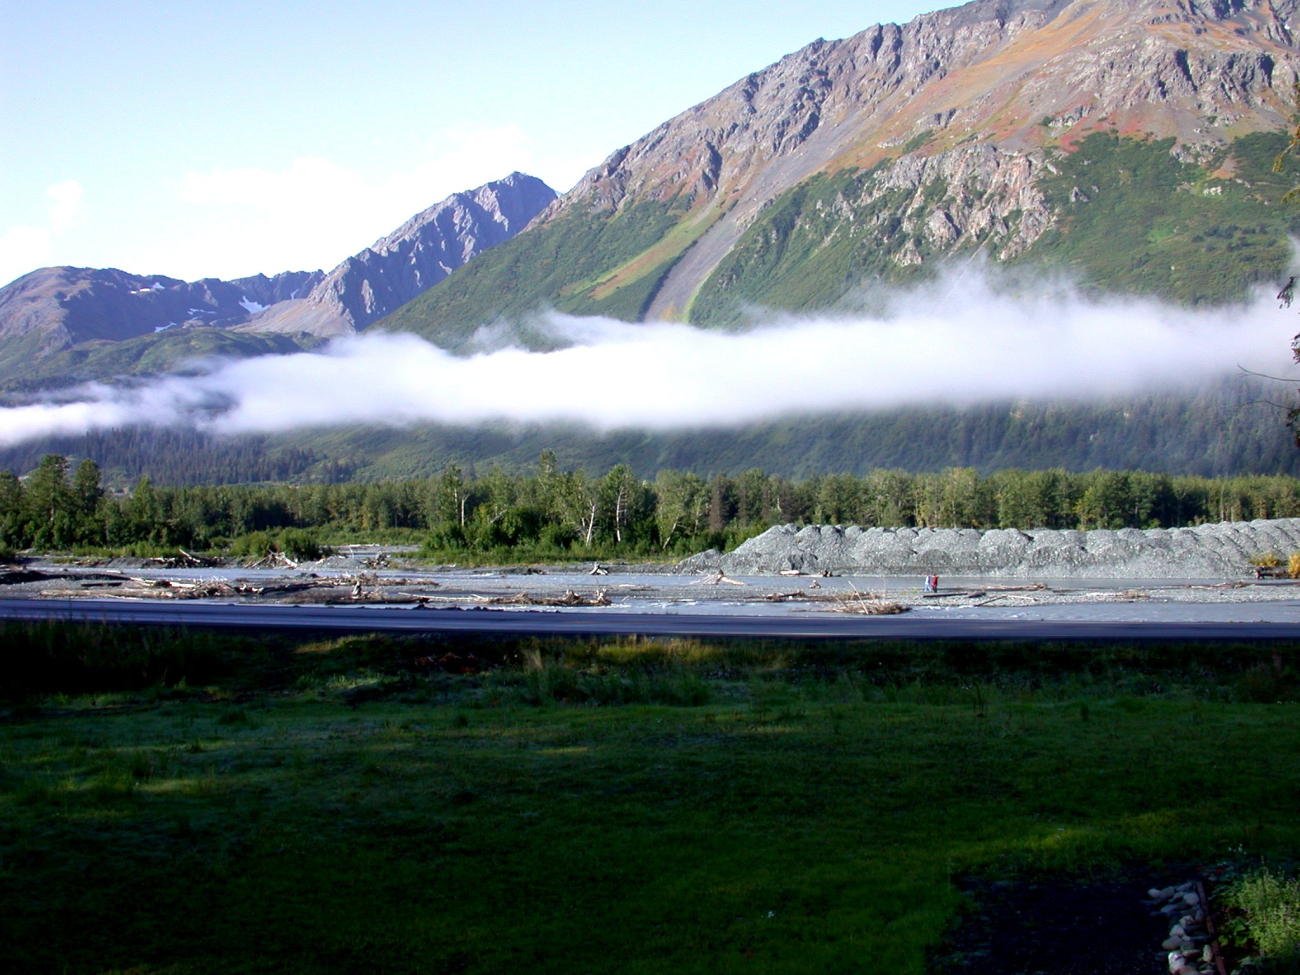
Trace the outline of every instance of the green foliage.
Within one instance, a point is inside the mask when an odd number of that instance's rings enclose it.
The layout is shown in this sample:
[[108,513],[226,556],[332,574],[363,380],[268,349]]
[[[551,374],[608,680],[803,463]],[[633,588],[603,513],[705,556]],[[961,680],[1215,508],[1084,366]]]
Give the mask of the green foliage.
[[934,130],[930,129],[926,129],[918,133],[901,146],[899,151],[900,155],[907,155],[912,153],[927,145],[934,140],[936,134]]
[[[1180,161],[1171,154],[1172,140],[1148,141],[1095,132],[1070,152],[1053,157],[1056,174],[1039,181],[1057,221],[1017,262],[1028,267],[1067,268],[1088,286],[1103,291],[1159,295],[1186,303],[1221,302],[1243,297],[1256,282],[1282,280],[1290,255],[1288,236],[1300,231],[1300,215],[1276,205],[1289,188],[1289,176],[1272,173],[1273,158],[1287,143],[1283,133],[1257,133],[1239,138],[1220,156],[1197,163]],[[783,193],[748,229],[702,287],[691,308],[692,321],[702,325],[729,325],[741,320],[747,305],[794,311],[833,306],[856,289],[874,282],[900,282],[915,277],[925,265],[899,265],[898,256],[910,245],[924,261],[937,256],[926,237],[903,230],[903,219],[914,198],[909,189],[882,191],[876,187],[879,167],[872,171],[819,174]],[[927,207],[935,206],[955,189],[934,180],[922,191]],[[955,252],[974,249],[984,238],[959,241]]]
[[328,550],[322,547],[313,532],[291,527],[275,531],[259,530],[240,535],[230,544],[229,553],[233,556],[241,558],[260,558],[275,552],[281,553],[296,561],[320,559]]
[[663,239],[684,218],[689,204],[682,199],[669,202],[643,201],[616,212],[570,210],[555,220],[495,247],[379,323],[380,328],[416,332],[443,346],[456,347],[481,326],[503,318],[517,319],[547,308],[579,314],[604,314],[635,319],[649,301],[669,264],[651,268],[606,296],[593,293],[602,279]]
[[751,468],[733,477],[719,473],[707,481],[690,472],[663,469],[653,482],[640,479],[623,463],[599,477],[562,468],[548,451],[530,472],[513,474],[496,467],[475,478],[454,464],[435,478],[361,484],[229,486],[161,488],[144,477],[127,496],[105,495],[98,487],[95,466],[83,463],[70,486],[66,458],[50,454],[26,483],[0,472],[0,546],[49,550],[123,550],[145,555],[226,548],[235,557],[260,557],[276,550],[301,561],[326,554],[322,539],[424,541],[423,557],[448,562],[518,562],[677,558],[709,547],[729,549],[777,524],[848,524],[889,527],[1054,528],[1147,528],[1300,516],[1300,480],[1279,475],[1212,479],[1132,471],[1002,470],[984,478],[972,467],[948,467],[934,474],[875,469],[862,476],[840,473],[794,480]]
[[[868,282],[905,280],[912,272],[901,271],[896,259],[910,242],[925,256],[929,246],[902,231],[902,214],[913,195],[908,189],[888,190],[869,200],[879,167],[866,171],[842,171],[831,175],[819,174],[788,190],[763,211],[702,286],[691,307],[691,322],[705,326],[726,326],[740,321],[747,305],[793,311],[830,307],[852,290]],[[846,219],[845,208],[852,211],[852,220]]]
[[0,470],[31,472],[46,452],[97,460],[105,485],[120,490],[147,473],[157,485],[216,485],[233,483],[375,481],[432,477],[453,464],[498,465],[514,473],[528,468],[543,450],[552,450],[567,467],[601,472],[625,462],[642,478],[653,478],[662,468],[689,471],[703,478],[718,471],[734,476],[754,466],[792,478],[839,471],[863,475],[876,468],[932,471],[952,467],[976,467],[983,475],[1002,468],[1157,469],[1182,474],[1300,473],[1300,454],[1279,410],[1268,403],[1276,391],[1260,382],[1243,378],[1190,395],[1158,393],[1098,404],[1068,403],[989,404],[967,408],[932,407],[782,420],[738,428],[596,433],[582,429],[431,426],[402,428],[360,427],[303,431],[272,437],[217,438],[180,430],[132,428],[0,449]]
[[290,444],[280,447],[264,436],[219,437],[180,428],[131,427],[93,432],[78,437],[28,443],[0,451],[0,469],[31,471],[45,454],[56,453],[71,457],[94,458],[105,486],[123,488],[147,473],[156,484],[191,485],[284,481],[304,476],[310,470],[318,479],[337,481],[351,476],[357,464],[354,450],[347,451],[348,456],[328,458],[313,451]]
[[237,558],[260,558],[277,551],[274,534],[267,531],[255,531],[238,536],[230,546],[229,551],[231,555]]
[[1192,305],[1242,298],[1256,282],[1282,280],[1291,255],[1287,237],[1300,231],[1300,213],[1276,205],[1289,188],[1289,177],[1272,172],[1273,157],[1285,146],[1285,134],[1257,133],[1236,139],[1223,155],[1200,166],[1180,161],[1171,154],[1172,140],[1145,141],[1095,133],[1054,163],[1060,172],[1041,183],[1050,206],[1063,215],[1022,260],[1069,268],[1088,284],[1103,290],[1159,295]]
[[1261,953],[1273,963],[1290,963],[1292,970],[1300,964],[1300,880],[1279,876],[1266,867],[1233,881],[1221,895],[1225,905],[1243,912],[1248,938]]
[[280,551],[296,561],[316,560],[322,557],[327,552],[320,544],[313,533],[295,528],[286,528],[280,532],[276,542]]
[[67,385],[86,381],[171,372],[185,362],[212,357],[246,358],[263,355],[282,355],[301,351],[305,345],[287,336],[238,332],[212,328],[186,328],[114,342],[89,342],[49,357],[16,355],[0,360],[0,388],[11,390],[45,388],[52,384]]

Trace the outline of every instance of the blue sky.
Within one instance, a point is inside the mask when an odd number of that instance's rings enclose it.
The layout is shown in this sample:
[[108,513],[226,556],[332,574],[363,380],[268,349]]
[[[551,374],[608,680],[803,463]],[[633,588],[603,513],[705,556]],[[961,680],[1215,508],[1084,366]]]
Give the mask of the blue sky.
[[545,4],[409,2],[313,3],[228,0],[220,4],[0,0],[0,284],[45,264],[109,266],[191,279],[332,266],[447,194],[523,169],[564,190],[606,155],[698,101],[814,39],[846,36],[879,22],[902,22],[945,3],[789,0],[776,6],[731,0],[660,0],[654,4],[559,0]]

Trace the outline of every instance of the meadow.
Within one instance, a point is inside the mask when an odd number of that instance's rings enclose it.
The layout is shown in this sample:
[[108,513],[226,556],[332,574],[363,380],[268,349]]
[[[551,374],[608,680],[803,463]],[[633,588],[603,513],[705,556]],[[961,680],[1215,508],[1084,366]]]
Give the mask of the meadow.
[[544,641],[270,637],[13,625],[0,632],[0,880],[0,969],[27,972],[940,972],[972,904],[969,883],[1120,879],[1146,886],[1222,860],[1283,863],[1300,847],[1296,645],[1240,646]]

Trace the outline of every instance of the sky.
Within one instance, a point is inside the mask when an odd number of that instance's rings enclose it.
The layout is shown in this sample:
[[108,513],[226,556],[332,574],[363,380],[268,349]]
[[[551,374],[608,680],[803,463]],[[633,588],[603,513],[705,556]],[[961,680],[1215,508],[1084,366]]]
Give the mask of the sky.
[[561,0],[544,3],[374,1],[368,3],[225,0],[222,4],[56,0],[0,0],[0,285],[41,266],[109,267],[191,280],[332,267],[451,193],[521,170],[565,191],[610,153],[738,79],[817,39],[849,36],[878,22],[902,22],[945,3],[928,0],[754,3],[750,0],[659,0],[655,3]]

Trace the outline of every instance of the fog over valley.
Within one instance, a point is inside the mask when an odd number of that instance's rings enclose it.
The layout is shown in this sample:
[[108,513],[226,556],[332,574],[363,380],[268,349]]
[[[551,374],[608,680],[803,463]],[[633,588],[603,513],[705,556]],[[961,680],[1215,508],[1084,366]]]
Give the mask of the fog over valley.
[[455,354],[409,334],[368,333],[335,341],[322,352],[206,362],[192,374],[165,376],[130,385],[88,384],[0,410],[0,445],[130,426],[188,427],[223,434],[265,433],[360,424],[400,426],[424,422],[465,425],[499,422],[574,424],[598,431],[629,429],[663,430],[734,427],[785,417],[930,405],[963,406],[1014,400],[1080,401],[1187,388],[1245,368],[1275,376],[1283,372],[1297,317],[1263,292],[1252,303],[1194,311],[1152,299],[1088,298],[1057,284],[1010,294],[982,275],[973,273],[894,293],[874,315],[754,316],[761,323],[742,331],[712,331],[671,323],[630,324],[604,318],[543,314],[518,331],[497,326],[479,330],[469,354]]

